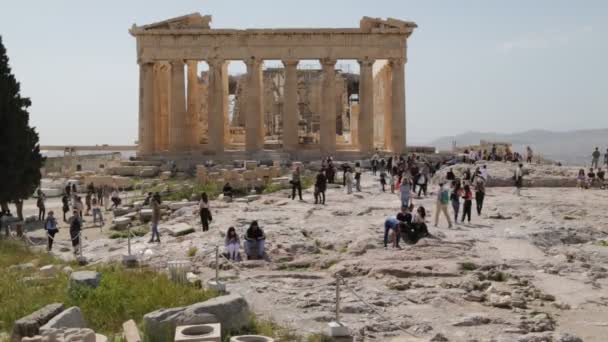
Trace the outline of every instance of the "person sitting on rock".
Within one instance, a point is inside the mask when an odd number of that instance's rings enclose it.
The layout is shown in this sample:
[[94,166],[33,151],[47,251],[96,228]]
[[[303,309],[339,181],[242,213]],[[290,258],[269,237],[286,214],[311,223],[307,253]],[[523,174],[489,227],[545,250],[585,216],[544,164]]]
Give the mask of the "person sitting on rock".
[[597,177],[601,184],[603,184],[605,180],[605,171],[600,168],[599,168],[597,173]]
[[588,187],[592,187],[595,185],[596,181],[596,175],[593,169],[594,168],[590,168],[588,173],[587,174],[587,180],[588,184],[587,185]]
[[229,228],[226,234],[225,241],[225,245],[226,251],[230,260],[237,261],[239,260],[240,241],[238,235],[237,235],[234,227],[229,227]]
[[419,206],[416,211],[411,220],[411,222],[405,224],[404,241],[411,244],[415,244],[422,238],[430,236],[426,223],[426,211],[423,206]]
[[249,259],[260,259],[264,257],[265,240],[266,238],[263,230],[259,226],[257,221],[253,221],[250,226],[246,232],[245,237],[245,244],[244,242],[245,252]]
[[225,199],[232,200],[233,196],[233,189],[229,182],[227,182],[224,186],[222,191]]
[[578,187],[582,189],[586,188],[586,178],[584,169],[579,169],[579,171],[577,177],[577,187]]

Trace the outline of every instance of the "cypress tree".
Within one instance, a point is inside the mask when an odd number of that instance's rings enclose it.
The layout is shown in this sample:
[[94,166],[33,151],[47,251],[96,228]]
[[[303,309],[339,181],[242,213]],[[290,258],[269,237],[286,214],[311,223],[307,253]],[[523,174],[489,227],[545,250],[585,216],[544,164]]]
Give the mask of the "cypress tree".
[[8,202],[16,204],[18,217],[23,220],[22,209],[23,201],[31,196],[39,185],[41,177],[40,170],[43,163],[43,158],[40,153],[38,132],[29,125],[29,117],[28,108],[31,104],[30,99],[20,96],[20,85],[11,72],[8,57],[0,35],[0,204],[3,210],[8,210]]

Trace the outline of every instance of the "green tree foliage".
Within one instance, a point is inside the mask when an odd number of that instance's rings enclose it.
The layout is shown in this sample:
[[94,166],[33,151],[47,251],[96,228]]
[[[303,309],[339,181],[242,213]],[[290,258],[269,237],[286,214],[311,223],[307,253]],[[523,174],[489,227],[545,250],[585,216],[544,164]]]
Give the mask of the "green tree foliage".
[[20,85],[11,72],[5,47],[0,36],[0,202],[5,206],[9,201],[18,205],[18,214],[22,200],[29,198],[40,184],[40,169],[43,162],[43,158],[40,153],[38,132],[29,125],[29,114],[27,110],[31,103],[30,99],[20,96]]

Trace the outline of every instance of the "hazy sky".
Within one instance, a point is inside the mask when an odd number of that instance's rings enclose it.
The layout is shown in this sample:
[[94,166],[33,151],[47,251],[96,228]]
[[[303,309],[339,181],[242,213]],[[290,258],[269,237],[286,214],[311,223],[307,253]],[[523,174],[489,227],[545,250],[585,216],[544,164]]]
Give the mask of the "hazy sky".
[[32,97],[31,122],[38,128],[42,144],[132,144],[137,136],[138,73],[134,38],[127,33],[133,23],[146,24],[196,11],[213,16],[212,28],[357,27],[361,16],[390,17],[415,21],[420,26],[409,39],[408,62],[406,66],[407,126],[409,143],[426,142],[438,137],[472,130],[511,132],[535,128],[555,130],[608,127],[608,1],[566,1],[556,0],[488,1],[323,0],[291,1],[262,0],[180,1],[64,1],[3,0],[0,6],[0,34],[8,51],[12,69],[22,86],[22,95]]

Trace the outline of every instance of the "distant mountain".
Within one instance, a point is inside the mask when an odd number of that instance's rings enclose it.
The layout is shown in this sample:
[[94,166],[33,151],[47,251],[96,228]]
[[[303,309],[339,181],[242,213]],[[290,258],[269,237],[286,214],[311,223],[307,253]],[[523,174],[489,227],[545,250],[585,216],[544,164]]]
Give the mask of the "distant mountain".
[[479,144],[480,140],[486,140],[512,143],[515,151],[523,152],[528,145],[532,147],[534,151],[549,159],[562,161],[567,164],[572,164],[581,165],[590,164],[591,154],[596,146],[599,147],[603,155],[608,147],[608,129],[595,129],[591,130],[581,130],[562,132],[555,132],[543,130],[532,130],[519,133],[508,134],[477,132],[469,132],[455,136],[443,137],[433,141],[429,144],[436,147],[440,150],[451,150],[453,140],[459,146]]

